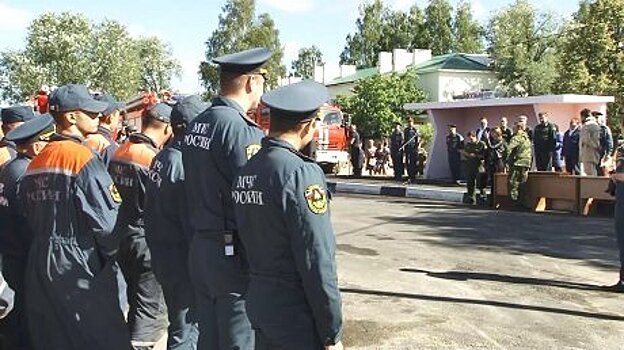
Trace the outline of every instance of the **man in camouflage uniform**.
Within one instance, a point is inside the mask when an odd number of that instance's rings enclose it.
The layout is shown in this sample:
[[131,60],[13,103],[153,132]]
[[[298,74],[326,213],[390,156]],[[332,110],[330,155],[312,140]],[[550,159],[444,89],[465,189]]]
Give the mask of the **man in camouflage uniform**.
[[475,190],[475,186],[479,188],[482,196],[485,196],[485,184],[483,183],[481,174],[485,173],[484,161],[485,157],[486,146],[484,142],[479,140],[475,131],[471,131],[467,133],[468,142],[464,145],[463,154],[465,161],[467,188],[470,204],[474,205],[477,204]]
[[509,174],[509,183],[508,187],[510,196],[513,202],[518,202],[521,198],[520,193],[523,192],[523,187],[528,178],[528,173],[531,166],[532,157],[531,150],[531,142],[525,130],[525,126],[521,123],[517,123],[515,129],[515,133],[508,146],[508,157],[507,159],[510,171]]

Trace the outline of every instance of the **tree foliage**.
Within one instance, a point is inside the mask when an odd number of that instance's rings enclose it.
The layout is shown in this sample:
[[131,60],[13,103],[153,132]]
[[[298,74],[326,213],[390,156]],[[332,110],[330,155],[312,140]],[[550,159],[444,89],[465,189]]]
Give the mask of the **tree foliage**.
[[426,24],[426,31],[429,42],[429,47],[432,51],[432,55],[439,55],[448,53],[452,50],[454,45],[453,40],[452,15],[452,6],[448,0],[431,0],[425,10]]
[[345,47],[340,56],[340,64],[352,64],[360,68],[372,67],[377,65],[379,52],[397,49],[431,49],[434,55],[443,54],[453,51],[460,52],[474,53],[483,51],[483,31],[481,27],[472,17],[470,4],[464,3],[459,6],[454,22],[452,16],[453,9],[448,0],[431,0],[424,11],[415,3],[407,12],[401,11],[394,11],[384,6],[382,0],[376,0],[360,6],[360,15],[356,22],[356,32],[347,35]]
[[616,96],[616,101],[609,109],[609,121],[614,128],[619,129],[619,124],[624,108],[624,93],[624,0],[603,0],[587,1],[581,3],[578,11],[567,28],[567,34],[561,46],[561,58],[558,69],[560,74],[557,85],[557,92],[587,94],[612,95]]
[[304,78],[305,79],[313,79],[315,66],[323,64],[322,58],[322,54],[319,48],[314,45],[308,48],[303,48],[299,50],[297,59],[293,61],[291,67],[294,72],[295,76]]
[[483,29],[477,21],[473,19],[471,6],[469,2],[462,1],[458,6],[453,24],[453,32],[454,38],[453,47],[453,51],[461,53],[480,53],[484,52],[483,39],[484,34]]
[[554,83],[557,77],[557,49],[563,34],[560,23],[556,20],[554,15],[540,13],[526,0],[517,0],[514,4],[498,12],[490,19],[487,36],[489,43],[488,50],[494,61],[501,86],[505,88],[508,94],[514,96],[547,94],[552,92]]
[[279,33],[272,18],[267,14],[262,14],[255,18],[255,0],[228,0],[224,6],[220,15],[218,28],[214,30],[206,42],[206,60],[200,64],[199,71],[201,79],[208,95],[215,95],[219,89],[219,75],[218,68],[211,60],[222,55],[257,47],[266,47],[274,53],[265,66],[268,71],[268,86],[273,87],[277,86],[278,79],[286,74],[286,67],[282,65],[283,51],[279,38]]
[[377,138],[389,135],[393,127],[393,122],[402,121],[409,115],[403,107],[405,103],[425,101],[426,97],[425,93],[417,86],[417,76],[415,70],[409,70],[404,73],[394,73],[378,75],[357,81],[351,96],[339,96],[337,100],[343,111],[351,115],[353,123],[357,125],[363,136]]
[[[55,86],[71,83],[85,84],[94,89],[101,89],[121,99],[127,98],[146,88],[156,88],[142,79],[142,74],[156,75],[164,77],[157,88],[169,88],[171,76],[179,73],[180,67],[166,47],[158,38],[134,40],[129,34],[125,26],[117,22],[108,20],[95,24],[82,14],[66,13],[46,13],[33,20],[28,29],[25,49],[17,51],[5,51],[0,54],[0,89],[3,99],[10,101],[18,101],[24,99],[44,85]],[[155,43],[149,50],[140,51],[143,40]],[[154,62],[149,67],[146,62]]]
[[181,68],[177,60],[173,59],[171,49],[168,44],[164,43],[157,37],[145,37],[135,41],[134,45],[138,56],[140,69],[139,74],[141,85],[148,88],[152,91],[160,91],[168,88],[172,78],[181,73]]

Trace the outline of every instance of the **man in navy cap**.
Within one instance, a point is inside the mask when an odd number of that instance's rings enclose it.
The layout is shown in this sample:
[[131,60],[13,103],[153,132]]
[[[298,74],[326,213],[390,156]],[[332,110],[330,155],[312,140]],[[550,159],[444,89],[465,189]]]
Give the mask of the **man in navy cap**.
[[26,313],[34,349],[61,349],[72,350],[95,349],[130,349],[129,334],[119,305],[114,260],[119,241],[114,228],[121,199],[111,179],[99,158],[87,147],[82,144],[85,135],[97,130],[99,114],[107,108],[107,104],[94,100],[85,86],[70,84],[58,88],[50,98],[49,107],[56,123],[57,132],[46,147],[30,162],[18,188],[17,198],[33,235],[29,253],[25,282]]
[[[0,118],[2,122],[2,131],[5,136],[12,130],[23,124],[23,123],[35,118],[35,116],[32,108],[28,106],[14,106],[12,107],[5,108],[0,111]],[[0,169],[9,161],[14,158],[16,155],[15,145],[4,137],[0,141]]]
[[153,270],[162,287],[167,306],[169,323],[168,334],[168,349],[187,350],[197,349],[198,328],[195,313],[195,297],[188,271],[188,252],[193,233],[189,223],[186,196],[184,190],[185,175],[182,160],[181,146],[187,125],[198,115],[209,107],[197,96],[193,95],[183,99],[173,106],[171,114],[171,126],[173,130],[174,138],[172,143],[156,155],[152,162],[149,172],[149,180],[146,185],[145,228],[147,242],[151,252]]
[[15,292],[15,302],[14,311],[3,322],[4,343],[2,349],[32,349],[27,331],[28,327],[24,310],[24,279],[28,255],[32,234],[28,228],[28,224],[17,204],[17,185],[24,174],[32,158],[38,155],[48,143],[49,139],[54,133],[54,121],[51,115],[47,114],[38,118],[30,120],[9,132],[6,136],[7,140],[14,143],[17,151],[16,158],[7,163],[0,173],[0,223],[0,253],[2,257],[2,273],[9,284]]
[[232,194],[240,238],[246,249],[250,268],[250,280],[247,299],[248,314],[256,333],[256,349],[341,349],[342,322],[341,301],[336,272],[335,251],[335,237],[330,218],[330,197],[324,173],[314,160],[301,153],[302,149],[313,140],[318,109],[328,100],[328,91],[322,84],[305,81],[268,92],[261,100],[270,107],[271,119],[269,136],[262,141],[262,149],[240,171],[233,182]]
[[145,192],[149,177],[149,168],[153,159],[159,151],[169,140],[172,134],[170,125],[171,107],[164,103],[159,103],[148,108],[143,114],[141,122],[141,132],[130,135],[127,141],[116,150],[109,165],[109,171],[123,200],[120,208],[117,226],[121,239],[118,255],[118,261],[127,283],[127,294],[129,306],[128,323],[134,349],[151,349],[164,334],[167,326],[167,317],[162,289],[153,273],[150,252],[146,242],[144,224]]
[[190,218],[194,233],[190,254],[190,272],[196,291],[198,307],[200,333],[198,349],[252,349],[254,336],[245,309],[245,297],[248,281],[248,273],[244,250],[238,241],[237,227],[234,217],[230,192],[231,184],[237,171],[258,151],[264,134],[261,128],[246,116],[247,111],[256,108],[264,91],[265,73],[261,66],[271,57],[270,49],[257,48],[213,59],[214,63],[220,64],[220,95],[212,101],[212,106],[194,120],[187,128],[182,149],[186,180],[185,185]]
[[119,146],[114,140],[114,134],[116,133],[119,122],[120,114],[126,104],[116,101],[112,96],[105,94],[100,94],[95,96],[96,100],[104,102],[108,104],[107,108],[101,115],[99,119],[99,124],[97,132],[87,135],[85,143],[102,157],[105,166],[109,166],[108,165],[112,156]]

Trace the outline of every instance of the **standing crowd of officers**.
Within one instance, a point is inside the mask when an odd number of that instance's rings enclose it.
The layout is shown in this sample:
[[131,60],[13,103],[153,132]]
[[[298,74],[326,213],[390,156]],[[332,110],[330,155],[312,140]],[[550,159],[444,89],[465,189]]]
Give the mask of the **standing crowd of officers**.
[[[417,176],[423,174],[424,162],[426,157],[421,147],[421,139],[419,131],[413,118],[409,118],[407,126],[403,129],[402,124],[397,122],[389,140],[390,150],[390,156],[394,173],[394,179],[398,181],[402,181],[406,170],[408,178],[406,183],[415,183]],[[349,132],[349,151],[354,177],[361,177],[365,158],[360,135],[355,124],[351,124]]]
[[499,126],[490,128],[486,118],[481,118],[479,127],[466,133],[466,140],[458,133],[456,125],[449,125],[449,132],[446,139],[448,161],[452,180],[458,183],[461,178],[465,176],[468,200],[472,205],[486,199],[485,187],[494,183],[494,173],[509,172],[508,182],[510,198],[521,206],[523,187],[528,178],[528,172],[534,165],[537,171],[550,171],[563,172],[573,175],[606,176],[613,169],[615,148],[612,134],[604,116],[601,112],[585,109],[580,112],[580,117],[572,117],[569,128],[565,133],[560,132],[558,126],[550,121],[548,112],[538,114],[539,123],[531,130],[527,124],[527,117],[523,115],[518,117],[513,129],[509,128],[507,118],[501,118]]
[[[107,94],[92,96],[84,85],[59,86],[49,97],[49,114],[35,115],[31,107],[14,106],[1,110],[4,136],[0,145],[0,249],[3,264],[0,279],[0,312],[3,349],[69,350],[100,349],[151,349],[167,334],[167,349],[342,349],[342,315],[335,260],[335,238],[330,219],[330,194],[321,168],[302,151],[313,141],[320,107],[330,98],[324,85],[306,81],[264,93],[266,71],[262,67],[272,55],[267,48],[256,48],[216,58],[212,61],[220,67],[220,93],[208,106],[196,96],[188,96],[174,104],[158,103],[143,111],[140,130],[119,144],[115,136],[123,105]],[[246,115],[261,102],[270,107],[271,123],[268,135]]]

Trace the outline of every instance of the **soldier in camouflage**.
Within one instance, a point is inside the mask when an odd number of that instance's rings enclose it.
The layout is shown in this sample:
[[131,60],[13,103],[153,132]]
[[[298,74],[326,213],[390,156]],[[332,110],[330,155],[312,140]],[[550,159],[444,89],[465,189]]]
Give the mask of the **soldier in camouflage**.
[[465,160],[467,190],[470,202],[473,205],[477,204],[475,190],[475,186],[479,188],[483,197],[484,195],[485,184],[483,181],[484,176],[481,175],[485,173],[484,159],[485,159],[486,146],[484,142],[479,140],[475,131],[471,131],[467,133],[468,142],[464,146],[462,153]]
[[508,146],[508,163],[510,171],[509,174],[509,193],[512,201],[517,202],[522,199],[521,195],[523,192],[523,187],[528,178],[528,173],[531,166],[532,157],[531,150],[531,142],[525,130],[525,127],[523,123],[517,123],[515,127],[515,133]]

